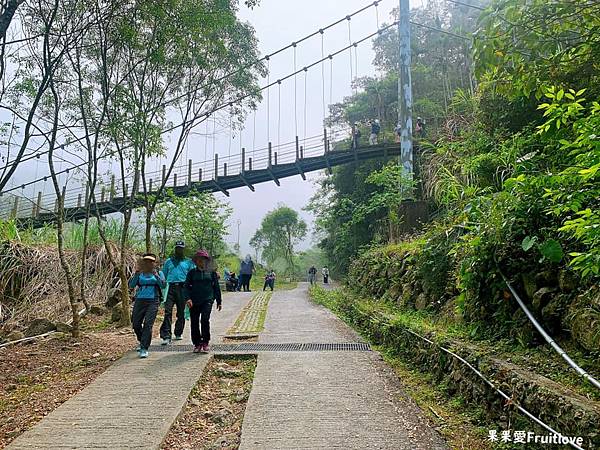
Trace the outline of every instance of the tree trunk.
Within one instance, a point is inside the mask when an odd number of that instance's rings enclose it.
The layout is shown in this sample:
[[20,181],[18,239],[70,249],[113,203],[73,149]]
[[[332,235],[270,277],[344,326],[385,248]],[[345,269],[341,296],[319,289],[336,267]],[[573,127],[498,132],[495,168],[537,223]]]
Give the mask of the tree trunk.
[[88,242],[89,226],[89,216],[90,214],[89,199],[90,198],[86,199],[87,203],[86,210],[87,214],[84,222],[83,239],[83,244],[81,254],[81,270],[80,293],[80,297],[86,310],[86,314],[90,310],[90,306],[86,294],[86,288],[87,256]]
[[148,206],[145,209],[146,213],[145,236],[146,252],[152,252],[152,241],[151,237],[152,223],[152,217],[154,213],[154,209]]

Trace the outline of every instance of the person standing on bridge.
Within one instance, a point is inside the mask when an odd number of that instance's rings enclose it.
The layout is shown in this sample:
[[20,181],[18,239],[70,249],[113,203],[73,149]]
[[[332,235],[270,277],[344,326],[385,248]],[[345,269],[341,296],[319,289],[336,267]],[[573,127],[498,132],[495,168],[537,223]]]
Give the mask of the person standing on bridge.
[[164,304],[165,312],[163,321],[160,330],[161,344],[166,345],[171,342],[172,334],[172,317],[173,307],[176,306],[176,320],[174,330],[175,340],[181,340],[185,324],[185,307],[186,305],[183,292],[184,286],[188,272],[194,268],[195,266],[191,259],[185,257],[184,253],[185,245],[184,241],[177,241],[175,244],[174,256],[170,257],[163,266],[163,271],[168,285],[167,290],[167,297]]
[[250,292],[250,283],[252,276],[256,271],[254,263],[250,255],[248,254],[241,263],[239,272],[240,284],[240,289],[246,292]]
[[210,330],[210,317],[214,301],[216,300],[218,312],[222,307],[222,297],[217,273],[209,267],[211,258],[206,250],[198,250],[195,255],[193,260],[196,267],[188,272],[185,284],[185,295],[186,303],[190,309],[190,320],[191,336],[194,347],[193,353],[209,352]]
[[132,325],[139,344],[139,358],[147,358],[149,354],[148,350],[151,343],[152,335],[152,329],[155,321],[162,295],[162,289],[166,288],[166,283],[164,275],[161,271],[157,271],[157,256],[151,253],[145,253],[139,262],[138,269],[128,283],[130,289],[136,289],[134,300],[132,316]]
[[375,120],[371,122],[371,132],[369,140],[369,144],[372,146],[377,145],[378,141],[378,137],[381,130],[381,128],[380,123],[378,119],[375,119]]

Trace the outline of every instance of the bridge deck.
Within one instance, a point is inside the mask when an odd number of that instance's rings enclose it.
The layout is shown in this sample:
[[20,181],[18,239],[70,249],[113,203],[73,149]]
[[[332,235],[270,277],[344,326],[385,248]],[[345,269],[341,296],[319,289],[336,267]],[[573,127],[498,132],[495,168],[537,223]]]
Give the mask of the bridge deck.
[[[222,192],[229,196],[229,190],[242,187],[248,187],[252,189],[255,184],[270,182],[277,182],[281,179],[319,170],[326,169],[355,161],[362,161],[382,157],[400,155],[400,148],[398,144],[385,144],[359,148],[355,151],[348,149],[331,151],[319,156],[305,157],[290,163],[279,164],[264,168],[244,171],[235,175],[219,176],[215,179],[198,181],[177,186],[167,186],[178,197],[186,197],[192,191]],[[55,222],[57,216],[55,212],[41,212],[34,217],[18,217],[17,220],[20,226],[37,228],[49,223]],[[97,208],[100,216],[123,211],[126,204],[125,198],[121,196],[102,202],[97,202]],[[82,206],[65,208],[65,221],[77,221],[86,218],[86,208]],[[133,207],[143,207],[143,197],[139,194],[133,201]]]

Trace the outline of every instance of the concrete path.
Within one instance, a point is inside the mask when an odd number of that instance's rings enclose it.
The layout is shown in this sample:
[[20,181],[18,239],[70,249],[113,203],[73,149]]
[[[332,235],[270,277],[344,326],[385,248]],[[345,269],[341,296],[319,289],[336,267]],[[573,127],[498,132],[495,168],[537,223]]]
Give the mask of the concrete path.
[[[199,378],[209,358],[205,355],[175,352],[151,352],[149,359],[140,360],[135,351],[130,351],[81,392],[56,409],[30,430],[15,440],[6,448],[11,450],[24,449],[158,449],[175,419],[182,409],[191,390]],[[212,321],[213,342],[217,342],[234,323],[240,311],[250,298],[251,294],[238,293],[224,296],[222,312],[213,310]],[[181,344],[190,344],[188,321],[184,334],[185,340]],[[157,338],[152,344],[159,343]],[[161,326],[156,322],[155,327]]]
[[[241,446],[242,450],[277,449],[447,449],[446,445],[416,405],[403,393],[395,375],[381,360],[376,352],[276,352],[259,354],[254,382],[243,423]],[[309,303],[306,284],[302,284],[297,290],[276,292],[271,300],[264,331],[259,338],[260,343],[307,342],[321,343],[338,342],[357,342],[361,340],[354,332],[327,310]]]

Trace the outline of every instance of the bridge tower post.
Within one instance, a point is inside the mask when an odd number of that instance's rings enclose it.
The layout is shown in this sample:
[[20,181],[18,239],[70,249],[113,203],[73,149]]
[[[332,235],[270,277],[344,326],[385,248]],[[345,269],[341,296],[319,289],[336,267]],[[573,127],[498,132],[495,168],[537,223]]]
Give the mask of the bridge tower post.
[[299,141],[299,137],[297,136],[295,137],[296,155],[296,160],[297,162],[300,158],[300,152]]
[[407,173],[412,177],[414,171],[413,164],[412,115],[412,106],[413,102],[412,97],[411,62],[410,15],[410,7],[409,0],[399,0],[399,19],[398,24],[399,46],[399,60],[398,99],[398,121],[401,131],[400,141],[401,147],[401,151],[400,162]]
[[272,145],[270,141],[268,144],[268,168],[271,169],[272,163]]
[[20,197],[16,196],[14,198],[13,208],[11,214],[11,218],[13,219],[17,218],[18,212],[19,202],[19,198]]
[[188,161],[188,185],[191,189],[192,183],[192,161],[190,158]]
[[177,185],[177,173],[174,173],[173,177],[174,181],[173,184],[174,182],[173,186],[176,187]]
[[245,170],[245,148],[242,148],[241,159],[241,173],[244,174]]
[[198,177],[199,182],[202,182],[202,168],[199,168],[198,172],[198,176],[199,178]]
[[215,153],[214,160],[214,180],[217,181],[218,179],[218,154]]
[[248,163],[249,172],[250,171],[252,171],[252,159],[250,156]]

